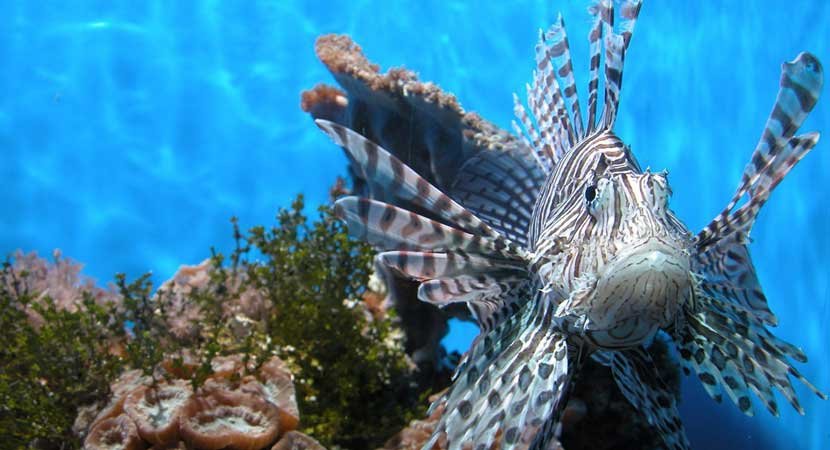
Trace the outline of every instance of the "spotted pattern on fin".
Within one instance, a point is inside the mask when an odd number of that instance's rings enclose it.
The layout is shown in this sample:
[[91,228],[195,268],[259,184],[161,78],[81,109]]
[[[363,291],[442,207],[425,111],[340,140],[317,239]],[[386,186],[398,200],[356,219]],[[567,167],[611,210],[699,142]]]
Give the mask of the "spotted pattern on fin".
[[814,106],[823,83],[821,66],[815,56],[802,52],[796,59],[783,65],[779,92],[761,138],[744,172],[736,193],[722,212],[696,236],[693,269],[699,278],[694,305],[687,305],[684,322],[679,331],[678,347],[686,372],[694,369],[709,394],[718,401],[724,391],[741,411],[748,415],[754,414],[749,392],[754,392],[773,416],[780,414],[772,391],[778,389],[799,414],[804,413],[790,380],[790,376],[802,382],[821,398],[827,397],[806,380],[790,363],[790,358],[805,363],[807,358],[800,349],[774,336],[765,326],[778,323],[765,299],[752,264],[747,246],[751,229],[759,211],[773,190],[789,172],[818,142],[818,132],[793,136]]
[[445,411],[436,427],[436,432],[423,448],[429,450],[442,434],[446,435],[449,450],[463,448],[488,449],[497,432],[502,431],[502,449],[527,448],[536,433],[525,433],[529,429],[539,430],[555,412],[563,407],[569,379],[569,366],[572,355],[562,334],[550,331],[552,312],[540,310],[528,303],[522,310],[476,341],[470,351],[457,370],[454,383],[446,393],[432,405],[431,410],[443,406]]
[[754,415],[749,392],[754,392],[772,414],[778,416],[778,408],[771,390],[778,389],[798,413],[804,414],[789,377],[796,378],[822,399],[828,398],[800,374],[791,364],[788,357],[805,363],[806,357],[801,350],[773,335],[766,328],[752,313],[729,302],[723,302],[701,295],[696,299],[698,312],[686,314],[685,323],[676,339],[681,360],[687,373],[694,369],[707,392],[718,402],[723,391],[744,414]]
[[615,381],[621,392],[637,411],[643,413],[650,424],[657,428],[668,450],[688,450],[690,445],[677,409],[677,402],[673,394],[662,381],[650,356],[641,347],[627,350],[613,352],[610,364]]

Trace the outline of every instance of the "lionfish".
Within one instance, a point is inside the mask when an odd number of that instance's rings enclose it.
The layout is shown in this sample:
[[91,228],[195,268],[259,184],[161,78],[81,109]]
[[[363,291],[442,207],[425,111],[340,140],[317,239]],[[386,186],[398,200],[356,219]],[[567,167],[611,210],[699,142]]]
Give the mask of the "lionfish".
[[[526,143],[510,150],[486,152],[456,180],[449,197],[387,151],[346,127],[319,119],[316,124],[349,153],[364,177],[382,187],[393,204],[351,196],[336,201],[335,213],[347,223],[350,233],[384,250],[377,258],[389,268],[419,282],[418,298],[439,306],[464,301],[482,330],[458,366],[451,388],[430,407],[445,409],[426,448],[430,450],[443,434],[450,449],[488,449],[500,434],[502,448],[546,449],[561,430],[560,421],[573,376],[589,357],[609,366],[620,392],[656,429],[668,449],[689,448],[673,394],[666,388],[645,348],[660,333],[673,339],[685,373],[695,372],[710,396],[719,401],[724,393],[745,414],[752,415],[751,391],[774,416],[779,412],[772,390],[778,390],[799,413],[803,413],[790,379],[797,378],[823,399],[827,397],[802,376],[790,361],[807,362],[802,350],[770,333],[777,322],[760,287],[748,250],[749,233],[762,205],[781,180],[818,142],[818,132],[794,135],[817,101],[822,84],[822,66],[812,54],[802,53],[782,66],[779,93],[760,140],[728,205],[701,231],[693,236],[668,206],[671,193],[666,174],[643,171],[631,151],[612,131],[618,111],[624,59],[641,6],[641,0],[628,0],[621,5],[621,21],[615,28],[613,2],[602,0],[589,9],[594,19],[589,35],[590,59],[586,123],[580,108],[565,27],[561,16],[538,40],[533,84],[527,87],[527,110],[515,95],[516,129]],[[603,110],[598,114],[601,58],[604,64]]]

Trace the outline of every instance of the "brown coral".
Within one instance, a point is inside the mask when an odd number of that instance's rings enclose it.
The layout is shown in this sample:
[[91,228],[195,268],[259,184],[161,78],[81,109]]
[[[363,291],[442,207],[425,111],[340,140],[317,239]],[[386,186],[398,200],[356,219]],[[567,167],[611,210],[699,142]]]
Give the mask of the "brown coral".
[[191,398],[185,406],[180,428],[181,437],[193,447],[209,450],[229,449],[242,450],[255,450],[265,447],[275,440],[279,431],[279,414],[276,407],[262,399],[245,393],[217,389]]
[[277,357],[273,357],[259,368],[258,378],[262,384],[265,396],[267,400],[276,406],[279,411],[281,429],[285,431],[290,431],[296,429],[299,424],[299,410],[296,399],[294,384],[289,370],[285,363]]
[[128,395],[124,403],[124,411],[135,423],[141,438],[153,444],[166,444],[178,441],[180,416],[184,406],[192,395],[192,390],[188,382],[181,380],[174,381],[154,386],[142,386],[136,389]]
[[142,449],[146,447],[144,443],[139,436],[135,424],[125,414],[120,416],[104,420],[97,423],[90,431],[84,445],[85,449],[92,450],[135,450]]
[[[172,278],[162,284],[158,291],[157,300],[165,306],[168,329],[175,337],[185,341],[197,339],[202,328],[200,324],[204,322],[205,314],[200,305],[191,298],[194,293],[203,292],[210,286],[211,278],[215,269],[213,260],[207,259],[196,265],[182,265]],[[222,320],[231,323],[231,329],[238,339],[249,333],[249,324],[266,316],[269,305],[260,292],[252,288],[241,289],[244,282],[244,274],[232,274],[224,284],[226,291],[236,293],[222,304]]]
[[[242,355],[217,356],[211,362],[212,372],[202,387],[195,394],[187,380],[197,369],[196,357],[190,352],[186,351],[166,358],[158,367],[156,381],[137,370],[125,371],[111,386],[112,398],[105,408],[92,406],[83,408],[76,422],[77,433],[83,435],[87,428],[100,429],[94,437],[89,431],[86,443],[92,449],[101,438],[116,442],[120,435],[127,439],[135,428],[138,443],[156,448],[176,448],[184,440],[192,448],[203,449],[258,449],[271,445],[280,435],[296,429],[300,419],[292,377],[285,363],[275,356],[266,361],[251,375],[243,375],[255,369],[252,362],[245,363]],[[131,443],[136,439],[129,437]]]

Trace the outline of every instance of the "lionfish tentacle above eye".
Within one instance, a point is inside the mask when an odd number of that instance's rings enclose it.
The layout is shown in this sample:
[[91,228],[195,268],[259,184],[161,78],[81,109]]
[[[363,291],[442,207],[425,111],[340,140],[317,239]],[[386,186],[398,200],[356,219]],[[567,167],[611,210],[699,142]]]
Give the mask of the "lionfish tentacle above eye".
[[621,31],[618,35],[614,31],[614,8],[611,0],[602,0],[592,9],[598,18],[604,31],[605,49],[605,90],[603,122],[603,128],[609,130],[613,128],[615,122],[619,104],[624,57],[632,36],[634,29],[642,4],[641,0],[628,1],[623,4],[621,10],[622,20],[620,26]]
[[557,75],[562,78],[564,89],[563,93],[567,104],[570,109],[573,119],[573,127],[576,138],[584,137],[583,121],[580,109],[569,44],[563,17],[559,13],[557,20],[543,36],[543,41],[551,43],[548,47],[553,66],[557,68]]
[[[695,303],[685,308],[685,324],[679,329],[678,342],[679,352],[687,370],[694,369],[709,394],[718,401],[723,390],[746,415],[754,414],[749,394],[753,391],[773,415],[778,415],[778,407],[771,390],[778,389],[797,412],[804,414],[789,377],[797,378],[821,398],[827,397],[806,380],[790,363],[790,359],[806,363],[806,357],[800,349],[776,337],[767,329],[767,325],[775,325],[777,320],[769,308],[757,278],[747,247],[749,234],[758,212],[773,190],[784,177],[818,142],[818,132],[793,136],[816,103],[822,84],[822,71],[818,59],[807,53],[801,53],[796,59],[783,65],[779,93],[761,138],[744,172],[736,193],[723,211],[695,237],[692,267],[698,280],[695,292]],[[744,197],[748,197],[743,205],[737,206]]]
[[686,436],[677,408],[677,402],[673,394],[662,381],[653,361],[649,355],[641,347],[627,350],[612,352],[610,364],[615,383],[631,405],[646,416],[648,422],[658,430],[668,450],[688,450],[690,445]]

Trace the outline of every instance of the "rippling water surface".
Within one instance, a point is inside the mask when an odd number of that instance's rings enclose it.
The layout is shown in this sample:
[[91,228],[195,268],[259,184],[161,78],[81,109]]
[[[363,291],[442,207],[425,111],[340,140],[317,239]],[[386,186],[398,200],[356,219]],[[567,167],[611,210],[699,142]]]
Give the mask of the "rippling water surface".
[[[463,105],[507,128],[512,114],[511,92],[522,92],[532,69],[536,29],[550,24],[561,10],[567,22],[579,77],[586,79],[588,17],[583,2],[526,1],[489,3],[432,1],[238,2],[91,1],[37,2],[0,0],[0,203],[0,251],[5,254],[17,248],[48,254],[55,247],[86,264],[86,272],[105,283],[116,271],[135,276],[152,269],[156,282],[169,277],[179,264],[202,261],[211,245],[227,250],[230,242],[229,216],[239,216],[243,226],[271,222],[278,206],[287,206],[295,193],[304,192],[311,206],[324,202],[335,175],[344,173],[345,159],[299,109],[299,92],[331,77],[313,56],[314,37],[329,32],[350,33],[373,60],[385,67],[404,64],[458,95]],[[776,93],[780,64],[806,49],[816,54],[830,71],[830,6],[824,1],[735,1],[725,2],[645,2],[627,59],[617,133],[632,146],[642,165],[670,169],[674,210],[694,230],[700,229],[727,203],[759,136]],[[830,390],[828,263],[830,259],[830,142],[826,137],[775,192],[755,227],[751,249],[763,286],[781,322],[778,334],[802,346],[811,359],[802,371],[822,389]],[[784,407],[779,420],[762,411],[755,419],[742,417],[732,405],[711,402],[693,378],[684,383],[683,414],[693,446],[700,449],[830,449],[830,405],[799,388],[807,414],[804,418]],[[802,130],[830,132],[830,98],[822,98]],[[465,333],[455,330],[448,342],[453,347],[465,346]]]

